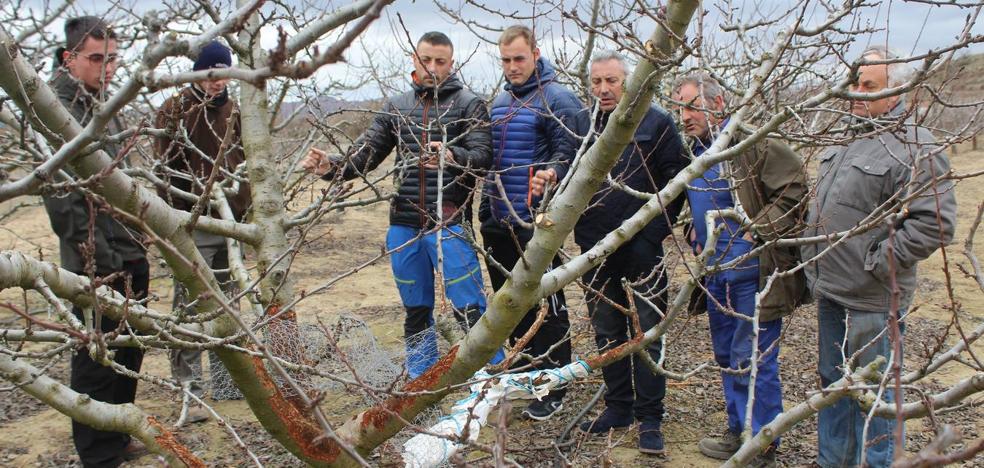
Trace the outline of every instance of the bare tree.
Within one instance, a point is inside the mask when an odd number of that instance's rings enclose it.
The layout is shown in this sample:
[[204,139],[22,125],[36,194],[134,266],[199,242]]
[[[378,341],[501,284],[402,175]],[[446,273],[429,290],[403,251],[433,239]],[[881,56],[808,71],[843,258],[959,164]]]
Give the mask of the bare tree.
[[[674,281],[661,324],[638,332],[627,345],[580,361],[558,372],[520,373],[508,384],[507,369],[484,368],[529,308],[580,278],[637,233],[711,166],[730,159],[766,137],[788,140],[810,161],[821,147],[844,144],[853,137],[834,133],[846,113],[841,102],[905,94],[919,98],[912,116],[932,127],[932,118],[959,109],[966,117],[937,131],[941,151],[977,135],[984,103],[946,100],[954,54],[984,40],[976,31],[981,4],[918,1],[966,13],[962,27],[946,45],[889,61],[853,60],[851,51],[877,33],[861,20],[870,7],[864,2],[791,2],[781,11],[677,0],[659,6],[638,2],[530,2],[508,10],[469,0],[458,6],[437,1],[443,18],[488,43],[505,24],[529,21],[555,39],[583,34],[588,45],[582,50],[565,49],[562,40],[550,41],[570,83],[583,88],[586,66],[596,42],[620,49],[637,62],[622,99],[604,130],[572,160],[571,170],[542,203],[534,221],[535,233],[504,287],[492,296],[484,316],[423,375],[406,383],[401,376],[375,382],[344,350],[341,325],[309,324],[297,317],[301,305],[336,290],[339,282],[391,253],[385,251],[308,289],[299,291],[294,260],[308,254],[315,229],[340,210],[387,202],[394,194],[387,181],[402,177],[400,165],[363,175],[357,183],[313,181],[295,168],[314,144],[347,155],[354,144],[350,122],[385,110],[324,109],[322,96],[392,78],[390,69],[375,61],[353,82],[326,76],[393,0],[359,0],[346,5],[239,0],[233,6],[200,0],[168,2],[159,10],[142,12],[119,5],[104,13],[116,19],[122,45],[136,48],[119,85],[84,126],[74,120],[45,81],[39,67],[52,45],[45,32],[55,20],[76,12],[69,3],[42,11],[0,5],[0,123],[0,198],[7,215],[29,207],[37,194],[78,191],[101,210],[145,234],[176,280],[187,288],[197,314],[178,318],[146,301],[135,301],[105,286],[105,278],[79,276],[21,251],[0,252],[0,289],[33,292],[24,307],[9,306],[24,323],[1,331],[0,374],[12,385],[74,419],[94,427],[133,434],[172,465],[205,465],[158,418],[135,405],[110,405],[87,399],[46,374],[45,360],[63,359],[80,347],[105,357],[109,345],[164,349],[207,349],[215,351],[263,428],[300,461],[317,466],[366,465],[374,450],[406,426],[455,450],[467,446],[488,452],[505,464],[504,442],[488,448],[474,440],[496,402],[534,397],[635,353],[647,361],[645,346],[676,326],[707,268],[712,248],[698,255],[678,249],[666,266]],[[622,152],[654,99],[673,107],[662,84],[683,71],[703,70],[720,79],[735,98],[729,105],[730,123],[709,149],[656,193],[632,193],[647,201],[640,211],[582,254],[566,253],[564,267],[544,273]],[[728,464],[741,465],[778,437],[839,398],[854,398],[870,408],[870,417],[921,418],[958,406],[984,389],[984,369],[972,345],[984,331],[980,315],[968,325],[952,292],[956,258],[944,257],[945,287],[949,293],[949,324],[908,374],[897,365],[882,373],[875,365],[844,369],[844,379],[815,392],[747,441]],[[194,181],[212,189],[200,196],[174,189],[155,176],[148,140],[162,131],[148,125],[157,90],[221,76],[237,82],[246,162],[220,184]],[[899,195],[852,229],[814,238],[783,238],[766,240],[748,255],[757,255],[767,246],[830,245],[906,217],[906,202],[932,188],[924,185]],[[242,292],[233,298],[224,293],[196,248],[191,233],[194,228],[229,238],[231,271]],[[862,63],[914,64],[916,73],[904,82],[878,93],[856,93],[848,86]],[[915,389],[946,365],[966,366],[971,376],[943,391],[891,406],[878,397],[896,384]],[[220,37],[239,56],[237,67],[182,72],[175,59],[195,56],[204,45]],[[427,428],[413,422],[423,412],[464,387],[475,398],[461,405],[461,425]],[[367,394],[367,407],[341,424],[326,403],[326,381]],[[971,458],[984,444],[970,443],[967,450],[947,454],[953,435],[947,431],[910,461],[912,465]],[[671,379],[686,380],[702,373],[728,371],[710,363],[674,363],[672,354],[648,364]],[[67,302],[126,323],[132,333],[100,334],[70,314]],[[223,191],[239,180],[252,186],[252,214],[248,221],[235,222]],[[213,207],[222,217],[200,216],[171,208],[153,189]],[[978,209],[959,267],[984,290],[972,241],[981,219]],[[146,162],[126,168],[102,149],[107,142],[122,143]],[[932,182],[964,182],[983,175],[978,171],[937,174]],[[312,341],[318,339],[342,368],[326,370]],[[139,373],[134,377],[177,393],[181,387],[167,379]],[[133,123],[117,134],[107,134],[108,122],[119,115]],[[747,227],[753,224],[742,211],[719,212]],[[28,310],[33,303],[53,311],[49,320],[38,318]],[[409,43],[405,24],[393,22],[394,35]],[[650,300],[655,293],[626,286],[638,300]],[[256,464],[261,463],[233,430],[233,437]],[[776,271],[764,286],[766,292],[776,279],[795,271]],[[263,48],[263,38],[276,30],[276,45]],[[721,18],[716,28],[706,22],[710,11]],[[809,258],[795,268],[806,268],[818,258]],[[463,69],[478,54],[458,61]],[[712,271],[735,267],[742,258]],[[305,105],[286,110],[291,101]]]

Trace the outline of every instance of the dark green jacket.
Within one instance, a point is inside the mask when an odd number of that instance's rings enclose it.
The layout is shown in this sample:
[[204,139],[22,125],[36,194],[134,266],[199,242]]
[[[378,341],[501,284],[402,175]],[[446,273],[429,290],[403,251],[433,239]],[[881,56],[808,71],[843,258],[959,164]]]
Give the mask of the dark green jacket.
[[[790,148],[778,140],[764,139],[748,150],[737,155],[724,165],[733,187],[732,192],[741,208],[752,221],[756,247],[774,239],[797,237],[802,230],[806,207],[805,201],[808,191],[805,169],[802,159]],[[761,322],[772,321],[789,314],[805,300],[809,298],[804,274],[802,270],[776,279],[765,296],[759,298]],[[769,246],[759,254],[759,290],[764,289],[770,276],[775,272],[786,272],[799,264],[799,252],[797,247],[783,247]],[[701,289],[696,289],[691,299],[690,310],[693,313],[706,311],[706,302]],[[732,142],[732,147],[741,142],[748,135],[738,132]]]
[[[89,204],[83,195],[75,190],[68,193],[44,194],[44,202],[53,230],[59,239],[59,248],[62,267],[75,273],[84,274],[85,259],[80,246],[90,239],[90,215]],[[97,210],[94,219],[92,234],[95,246],[94,256],[97,274],[101,276],[122,270],[124,262],[144,259],[146,254],[139,235],[125,227],[104,211]],[[92,97],[84,91],[81,83],[71,77],[64,68],[58,68],[50,84],[60,101],[79,123],[84,126],[90,120],[93,104]],[[123,127],[116,118],[107,126],[106,133],[113,134],[120,132]],[[120,149],[115,145],[106,143],[104,150],[113,157]]]
[[[765,139],[731,160],[729,164],[735,193],[743,209],[752,222],[757,246],[775,239],[797,237],[803,229],[808,189],[804,164],[800,157],[784,143],[773,139]],[[801,271],[776,279],[766,295],[760,298],[760,321],[771,321],[789,314],[807,297],[805,274]],[[786,272],[799,264],[798,248],[769,246],[759,255],[760,273],[759,290],[764,288],[770,275],[777,271]],[[736,138],[741,141],[742,135]]]

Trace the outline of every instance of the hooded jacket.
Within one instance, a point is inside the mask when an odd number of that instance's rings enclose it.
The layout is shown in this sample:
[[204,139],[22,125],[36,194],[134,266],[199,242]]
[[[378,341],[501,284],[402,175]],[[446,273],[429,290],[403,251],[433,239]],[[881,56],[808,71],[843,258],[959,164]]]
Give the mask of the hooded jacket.
[[[84,196],[75,190],[64,194],[43,194],[43,202],[53,230],[59,239],[59,249],[62,268],[78,274],[85,274],[85,257],[80,246],[90,240],[90,213],[89,204]],[[141,242],[142,235],[124,226],[105,211],[96,209],[92,233],[95,248],[94,255],[96,274],[102,276],[123,270],[124,263],[144,259],[146,254]],[[91,118],[94,105],[93,97],[84,90],[83,84],[71,76],[66,69],[59,67],[55,72],[50,84],[61,102],[80,125],[85,126]],[[117,118],[113,118],[106,127],[106,134],[117,134],[124,128]],[[119,156],[119,147],[112,142],[104,142],[102,149],[112,157]],[[127,165],[127,158],[123,158],[120,164]]]
[[[517,86],[507,83],[503,91],[494,99],[491,110],[492,125],[493,169],[486,178],[480,214],[483,225],[519,224],[509,213],[508,202],[523,222],[530,222],[539,200],[532,196],[530,182],[536,171],[553,168],[559,180],[563,178],[578,148],[577,127],[577,114],[583,107],[575,94],[555,81],[556,73],[552,65],[542,57],[537,60],[536,70],[523,85]],[[494,179],[498,175],[506,194],[501,193]]]
[[[391,204],[390,223],[418,228],[428,228],[435,225],[438,218],[439,170],[425,168],[421,148],[432,142],[446,142],[453,155],[454,164],[445,164],[442,180],[442,220],[448,225],[471,219],[470,196],[475,187],[476,173],[481,173],[490,166],[491,156],[489,118],[485,103],[477,95],[466,89],[456,76],[452,75],[439,85],[436,95],[434,87],[421,85],[415,76],[412,90],[390,99],[363,135],[354,143],[352,151],[343,166],[342,177],[347,180],[361,176],[374,169],[395,149],[396,153],[396,195]],[[335,172],[331,171],[322,177],[328,181],[335,177]]]
[[[183,191],[199,195],[213,170],[213,161],[222,153],[222,170],[218,173],[215,183],[223,182],[245,159],[241,143],[240,117],[237,104],[226,93],[209,100],[201,89],[191,85],[165,101],[157,113],[156,126],[165,131],[167,135],[155,138],[155,152],[158,159],[170,170],[159,170],[159,175],[165,182]],[[237,193],[227,198],[236,220],[242,220],[250,203],[250,189],[247,182],[239,181]],[[177,209],[190,211],[195,203],[170,194],[165,190],[158,188],[158,194]],[[187,134],[188,140],[195,148],[188,147],[183,138],[174,138],[179,132]],[[228,131],[233,132],[224,146],[223,142]],[[218,218],[218,213],[209,213]],[[200,182],[192,183],[193,178]],[[208,204],[205,212],[209,214]]]
[[[889,226],[883,221],[870,229],[848,238],[835,245],[834,240],[802,246],[804,262],[825,251],[821,257],[805,269],[809,286],[815,296],[825,296],[850,309],[888,313],[892,304],[892,288],[889,245],[894,256],[895,282],[901,292],[899,303],[900,310],[909,307],[916,285],[917,263],[926,258],[938,248],[953,241],[957,209],[952,180],[933,180],[946,175],[950,168],[948,159],[928,130],[910,119],[900,123],[906,106],[901,100],[883,119],[865,120],[850,118],[844,136],[853,138],[848,144],[831,147],[820,155],[816,196],[811,204],[805,236],[820,236],[849,230],[861,224],[873,213],[902,210],[903,215],[893,222],[894,235],[890,236]],[[900,208],[900,200],[910,196],[914,197]]]

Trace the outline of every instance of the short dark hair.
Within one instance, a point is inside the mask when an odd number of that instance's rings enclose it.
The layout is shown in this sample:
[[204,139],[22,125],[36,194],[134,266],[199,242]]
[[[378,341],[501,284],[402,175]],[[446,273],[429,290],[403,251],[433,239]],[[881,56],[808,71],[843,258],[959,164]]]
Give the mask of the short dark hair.
[[65,36],[66,38],[65,49],[73,53],[82,47],[87,37],[92,37],[97,40],[112,39],[116,39],[117,35],[107,23],[101,18],[94,16],[82,16],[68,19],[65,24]]
[[452,42],[446,34],[436,31],[431,31],[423,34],[420,38],[417,43],[418,46],[425,42],[432,45],[441,46],[448,46],[453,51],[454,47]]

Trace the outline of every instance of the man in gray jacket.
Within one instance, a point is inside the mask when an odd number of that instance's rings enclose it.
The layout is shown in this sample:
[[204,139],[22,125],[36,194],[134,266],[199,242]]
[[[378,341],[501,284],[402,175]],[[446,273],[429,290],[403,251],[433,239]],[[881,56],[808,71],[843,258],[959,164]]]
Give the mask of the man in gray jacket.
[[[867,225],[874,226],[844,238],[832,236],[822,242],[802,247],[803,262],[813,261],[806,268],[808,283],[818,302],[819,340],[819,373],[824,387],[842,378],[846,368],[862,367],[879,356],[901,360],[901,354],[893,355],[889,326],[891,316],[900,317],[911,304],[916,283],[916,264],[952,240],[955,228],[956,204],[951,181],[942,179],[949,170],[948,158],[927,129],[906,118],[906,106],[902,95],[873,100],[853,100],[843,136],[848,143],[830,148],[820,156],[816,196],[809,209],[807,236],[827,236]],[[889,466],[893,460],[895,419],[873,418],[867,426],[867,440],[861,440],[866,417],[856,401],[846,398],[820,411],[818,426],[818,464],[824,467],[860,465],[863,451],[866,466]],[[857,83],[850,88],[853,93],[875,93],[904,83],[909,74],[905,63],[861,65]],[[872,47],[861,53],[865,60],[880,61],[898,58],[886,47]],[[843,363],[843,357],[857,354],[857,362]],[[890,389],[884,393],[888,402],[897,397]]]
[[[117,275],[110,285],[124,294],[129,288],[133,300],[146,297],[149,284],[149,267],[140,236],[121,224],[99,206],[100,202],[75,189],[45,194],[44,202],[53,230],[58,237],[62,268],[80,275],[102,277]],[[105,96],[106,90],[118,64],[116,34],[98,17],[85,16],[67,20],[65,25],[66,45],[56,53],[57,65],[50,84],[61,102],[80,125],[86,125],[92,116],[93,109]],[[133,403],[136,391],[137,380],[119,374],[91,358],[83,346],[71,359],[71,388],[96,400],[116,404]],[[114,467],[147,451],[139,442],[122,433],[101,431],[73,421],[73,440],[84,467]],[[132,371],[139,372],[143,355],[138,347],[112,348],[114,361]],[[120,323],[105,317],[92,317],[104,334],[120,330]],[[126,159],[116,144],[106,140],[101,148],[111,156]],[[104,130],[107,135],[118,134],[124,128],[115,117]],[[82,310],[75,306],[73,313],[81,320],[86,320]]]

